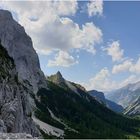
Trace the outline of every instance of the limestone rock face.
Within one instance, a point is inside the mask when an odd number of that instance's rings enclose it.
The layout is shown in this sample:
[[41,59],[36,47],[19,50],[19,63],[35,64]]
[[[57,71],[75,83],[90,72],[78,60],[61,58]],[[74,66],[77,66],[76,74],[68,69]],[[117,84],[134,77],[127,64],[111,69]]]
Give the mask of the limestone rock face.
[[132,116],[140,115],[140,95],[134,102],[125,109],[124,114]]
[[86,92],[85,88],[78,84],[65,80],[60,72],[58,71],[57,73],[48,77],[47,76],[47,80],[48,80],[63,88],[67,89],[68,88],[74,92],[78,94],[79,94],[78,89],[83,91]]
[[139,81],[135,83],[129,84],[121,88],[114,91],[110,92],[107,96],[108,99],[113,101],[121,105],[125,108],[129,107],[132,103],[133,104],[134,101],[137,100],[140,95],[140,81]]
[[118,113],[124,112],[122,111],[124,110],[122,106],[110,100],[106,99],[104,94],[105,93],[94,90],[90,90],[92,91],[88,91],[89,94],[102,104],[103,104],[107,107],[113,111],[117,112]]
[[38,57],[33,47],[31,39],[26,33],[23,27],[16,22],[12,17],[11,13],[8,11],[4,10],[0,10],[0,38],[2,46],[7,50],[9,55],[13,58],[16,66],[16,69],[18,73],[18,77],[20,81],[25,81],[29,83],[35,92],[37,92],[39,86],[46,86],[45,79],[45,77],[42,71],[41,71]]
[[62,76],[62,74],[58,71],[56,74],[52,75],[49,77],[48,76],[48,80],[49,80],[58,85],[62,85],[63,86],[65,82],[65,80]]
[[42,71],[41,71],[38,57],[34,49],[33,50],[32,42],[29,36],[25,32],[24,28],[15,21],[12,16],[10,12],[5,10],[0,10],[0,133],[19,133],[23,134],[25,133],[33,136],[34,137],[39,137],[40,133],[32,118],[33,113],[36,108],[34,101],[36,94],[37,90],[42,87],[47,88],[46,79]]
[[34,106],[31,104],[30,100],[32,99],[31,95],[34,95],[32,91],[27,88],[24,84],[24,83],[19,81],[17,73],[15,64],[13,58],[8,55],[8,53],[5,48],[1,45],[0,46],[0,66],[1,64],[0,71],[0,133],[25,133],[30,134],[34,137],[38,137],[40,135],[39,131],[36,126],[32,119],[32,114]]

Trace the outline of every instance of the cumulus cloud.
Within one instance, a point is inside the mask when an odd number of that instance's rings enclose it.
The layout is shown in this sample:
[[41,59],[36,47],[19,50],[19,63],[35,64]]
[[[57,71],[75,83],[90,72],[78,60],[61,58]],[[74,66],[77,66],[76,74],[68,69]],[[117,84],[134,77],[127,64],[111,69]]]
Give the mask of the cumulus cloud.
[[[0,5],[3,5],[3,9],[7,9],[13,11],[17,14],[19,22],[23,25],[28,33],[33,39],[35,45],[33,46],[38,47],[38,46],[42,40],[50,40],[48,39],[47,39],[46,32],[50,32],[50,31],[54,26],[55,28],[53,34],[49,35],[53,37],[53,35],[57,34],[56,29],[62,26],[63,25],[61,21],[60,20],[60,16],[67,16],[75,14],[77,10],[77,5],[78,7],[77,1],[73,0],[75,1],[17,1],[9,2],[11,1],[4,2],[0,2]],[[53,42],[57,42],[59,40],[53,40]],[[44,47],[46,48],[49,47],[45,45]],[[58,34],[58,36],[60,32],[59,30]],[[63,31],[62,29],[62,33],[64,33]],[[61,34],[60,38],[62,36]],[[41,34],[41,38],[40,36]]]
[[110,75],[110,73],[108,69],[106,68],[101,69],[94,77],[93,77],[85,84],[83,85],[89,90],[91,90],[95,89],[101,91],[111,90],[111,89],[115,87],[116,84],[109,79]]
[[48,65],[50,67],[54,66],[58,66],[69,67],[70,66],[78,63],[79,62],[72,57],[74,56],[70,56],[67,52],[62,51],[58,51],[60,52],[55,56],[54,60],[49,60]]
[[18,1],[14,1],[10,2],[10,1],[5,2],[1,1],[0,5],[2,5],[3,9],[7,9],[12,11],[16,13],[18,18],[17,18],[19,23],[25,27],[26,31],[31,37],[32,38],[34,47],[38,53],[46,55],[49,54],[54,51],[64,51],[68,53],[75,49],[78,50],[84,50],[93,54],[97,53],[96,52],[95,45],[101,42],[103,34],[100,28],[96,27],[94,23],[86,23],[81,26],[81,27],[75,22],[68,17],[76,14],[78,8],[78,4],[76,0],[71,0],[69,1]]
[[121,64],[115,65],[113,66],[112,73],[115,74],[121,72],[130,71],[131,67],[133,67],[132,60],[127,60],[125,61]]
[[130,72],[133,72],[137,74],[140,74],[140,58],[137,59],[139,60],[135,61],[137,62],[133,64],[130,69]]
[[104,68],[102,69],[86,83],[81,83],[82,85],[86,87],[87,90],[93,90],[104,91],[102,92],[106,91],[110,91],[113,90],[118,89],[127,85],[131,83],[134,83],[139,81],[140,77],[140,76],[139,76],[135,74],[133,74],[129,76],[125,79],[121,80],[123,81],[118,81],[112,80],[111,75],[111,74],[107,68]]
[[78,4],[76,0],[71,0],[67,1],[54,1],[53,3],[53,7],[55,7],[55,10],[58,15],[74,15],[76,12],[78,8]]
[[124,50],[120,48],[120,44],[119,41],[113,41],[111,44],[110,42],[108,46],[110,47],[108,47],[103,49],[107,51],[107,54],[111,56],[113,61],[116,62],[114,61],[118,61],[118,62],[123,60],[123,58]]
[[88,14],[89,16],[102,15],[103,13],[103,0],[92,0],[87,4],[88,10]]
[[131,83],[135,83],[139,81],[140,79],[140,77],[136,75],[130,75],[129,77],[124,80],[120,83],[120,87],[123,87]]
[[115,74],[122,72],[129,72],[137,74],[140,74],[140,58],[137,58],[139,59],[135,62],[131,59],[126,60],[122,63],[120,64],[114,65],[112,69],[112,73]]
[[47,51],[52,50],[58,50],[67,51],[75,49],[82,49],[87,51],[93,54],[95,54],[96,50],[95,50],[94,46],[96,43],[100,43],[102,39],[102,31],[92,23],[87,23],[81,27],[83,28],[81,29],[80,29],[78,24],[74,23],[71,19],[67,18],[61,18],[57,19],[56,18],[55,22],[48,24],[46,30],[43,29],[46,27],[39,29],[41,30],[37,32],[40,38],[38,43],[37,41],[38,41],[36,34],[33,34],[35,40],[34,40],[39,48],[41,50],[45,48],[47,48],[46,52]]

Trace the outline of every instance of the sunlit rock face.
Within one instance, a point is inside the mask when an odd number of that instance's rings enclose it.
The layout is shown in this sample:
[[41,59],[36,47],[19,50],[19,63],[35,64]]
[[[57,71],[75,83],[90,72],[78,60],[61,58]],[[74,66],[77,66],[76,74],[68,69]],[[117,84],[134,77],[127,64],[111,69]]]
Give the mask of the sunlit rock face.
[[33,92],[26,87],[18,78],[18,76],[14,60],[12,57],[10,57],[6,49],[1,45],[0,46],[0,132],[3,133],[25,133],[30,134],[33,136],[38,136],[40,135],[39,132],[32,119],[32,114],[34,106],[34,103],[30,101],[32,101],[33,100],[31,96],[32,94],[33,96]]
[[41,71],[38,57],[34,49],[33,50],[32,42],[29,36],[25,32],[24,28],[15,21],[12,16],[11,13],[5,10],[0,10],[0,133],[25,133],[30,135],[34,137],[39,137],[40,133],[32,118],[33,113],[36,106],[34,102],[35,97],[37,92],[39,88],[43,87],[47,88],[46,79],[42,71]]
[[14,60],[16,67],[16,69],[18,73],[18,77],[20,81],[25,81],[30,84],[30,88],[32,88],[34,92],[37,92],[39,86],[46,86],[44,74],[42,72],[40,68],[39,60],[37,55],[33,47],[31,39],[26,33],[23,27],[16,22],[12,17],[11,13],[8,11],[4,10],[0,10],[0,40],[2,45],[8,52],[9,56],[11,56]]
[[140,95],[134,102],[125,109],[124,114],[132,116],[140,115]]
[[140,94],[140,81],[138,81],[138,82],[130,84],[127,85],[119,89],[112,91],[108,94],[107,93],[107,97],[108,99],[113,101],[121,105],[125,108],[129,107],[133,102],[139,98]]

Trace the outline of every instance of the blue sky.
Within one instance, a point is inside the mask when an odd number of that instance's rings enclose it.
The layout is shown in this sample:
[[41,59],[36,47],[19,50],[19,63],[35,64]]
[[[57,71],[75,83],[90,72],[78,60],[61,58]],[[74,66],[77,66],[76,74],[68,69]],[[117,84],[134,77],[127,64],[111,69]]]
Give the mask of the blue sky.
[[[140,1],[126,1],[128,2],[122,1],[105,1],[99,0],[97,1],[63,1],[54,3],[50,1],[44,4],[41,2],[18,2],[0,2],[1,8],[11,10],[15,19],[21,24],[25,27],[26,32],[31,36],[33,41],[34,47],[38,53],[41,67],[43,71],[46,75],[50,75],[55,73],[59,70],[65,78],[71,81],[77,82],[82,84],[88,89],[95,89],[105,91],[112,90],[140,80],[140,27],[139,29],[140,21]],[[43,14],[46,12],[46,15]]]

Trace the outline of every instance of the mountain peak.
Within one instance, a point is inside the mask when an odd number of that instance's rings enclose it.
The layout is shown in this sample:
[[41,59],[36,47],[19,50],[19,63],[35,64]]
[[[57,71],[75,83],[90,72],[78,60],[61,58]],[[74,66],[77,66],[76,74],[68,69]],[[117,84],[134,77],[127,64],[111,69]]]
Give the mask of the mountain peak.
[[64,83],[65,80],[64,79],[61,73],[60,72],[59,70],[55,75],[55,79],[57,83]]
[[61,74],[59,70],[56,74],[57,77],[59,77],[63,78],[62,74]]
[[0,19],[1,21],[5,20],[9,20],[13,19],[12,16],[12,14],[7,10],[2,10],[1,8],[0,13]]
[[49,80],[57,84],[60,84],[65,83],[65,80],[59,70],[57,73],[48,77]]

